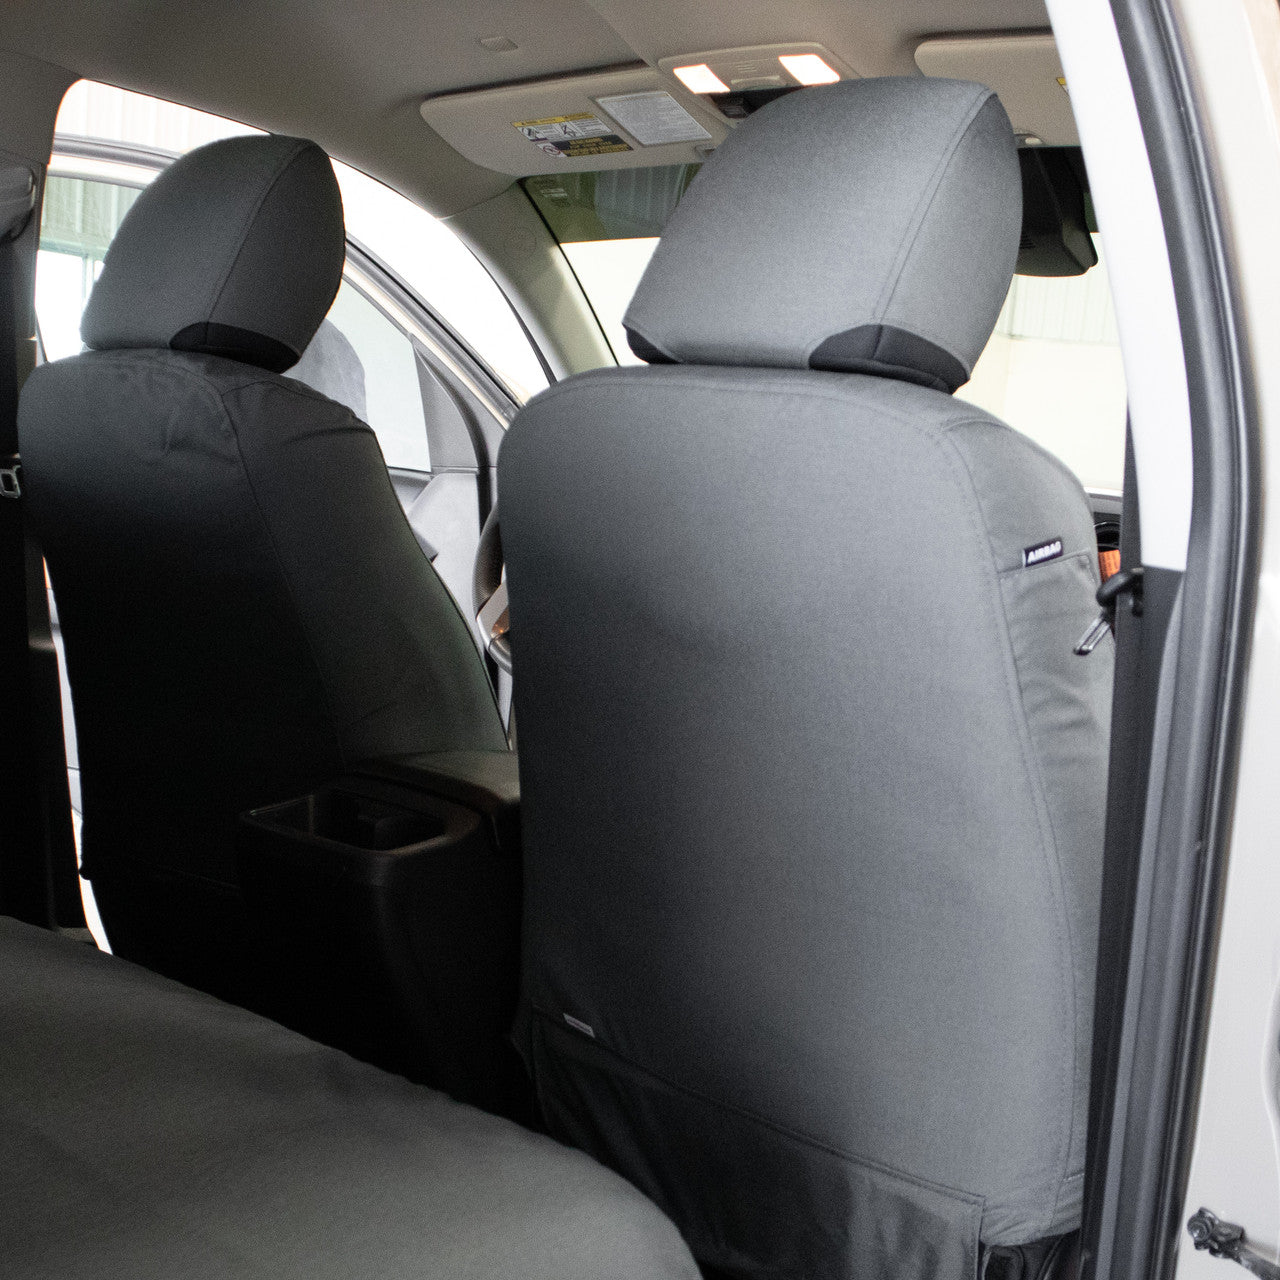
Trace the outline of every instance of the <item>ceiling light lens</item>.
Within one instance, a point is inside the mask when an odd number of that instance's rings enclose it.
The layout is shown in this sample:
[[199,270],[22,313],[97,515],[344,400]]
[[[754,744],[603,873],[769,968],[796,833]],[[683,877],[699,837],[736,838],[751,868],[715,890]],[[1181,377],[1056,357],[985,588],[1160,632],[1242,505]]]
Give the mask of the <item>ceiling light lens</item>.
[[696,94],[728,93],[729,88],[706,63],[673,68],[673,72],[690,91]]
[[789,74],[802,85],[811,86],[838,82],[841,78],[839,73],[825,62],[819,55],[810,53],[793,55],[779,55],[779,61]]

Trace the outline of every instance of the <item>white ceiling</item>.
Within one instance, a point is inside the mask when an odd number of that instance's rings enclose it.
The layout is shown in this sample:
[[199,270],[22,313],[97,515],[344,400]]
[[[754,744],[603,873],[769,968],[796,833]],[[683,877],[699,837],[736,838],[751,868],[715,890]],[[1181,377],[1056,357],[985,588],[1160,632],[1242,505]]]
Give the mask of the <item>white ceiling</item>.
[[[498,192],[511,180],[463,160],[426,125],[417,111],[422,98],[444,92],[718,48],[796,41],[820,41],[862,75],[916,74],[912,53],[921,37],[940,33],[1045,29],[1044,0],[456,0],[21,0],[4,0],[0,47],[67,69],[71,73],[179,101],[276,131],[312,136],[334,154],[397,186],[442,213],[458,210]],[[488,36],[506,36],[519,46],[514,52],[492,53],[478,42]]]

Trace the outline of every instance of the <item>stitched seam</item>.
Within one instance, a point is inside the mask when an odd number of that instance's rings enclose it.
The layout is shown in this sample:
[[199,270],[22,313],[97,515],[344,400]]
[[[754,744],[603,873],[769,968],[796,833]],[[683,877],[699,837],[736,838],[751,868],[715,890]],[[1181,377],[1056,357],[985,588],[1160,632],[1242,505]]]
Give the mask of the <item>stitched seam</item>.
[[[996,426],[1015,435],[1014,429],[998,419],[965,412],[958,420],[932,427],[893,407],[876,404],[875,411],[939,445],[943,458],[949,458],[960,489],[967,494],[965,517],[989,571],[998,601],[983,601],[988,615],[1000,633],[1005,681],[1027,786],[1031,792],[1045,868],[1058,895],[1054,929],[1059,952],[1070,961],[1075,954],[1070,937],[1063,934],[1068,928],[1056,839],[1045,801],[1038,759],[1033,763],[1026,714],[1009,634],[1000,580],[971,472],[949,432],[965,424]],[[753,379],[749,386],[727,386],[723,380],[682,373],[667,384],[682,387],[700,387],[736,397],[765,390],[838,405],[848,405],[848,393],[807,385],[799,380],[764,377]],[[541,404],[571,392],[575,384],[645,385],[654,382],[654,370],[628,372],[604,370],[561,382],[538,397]],[[1075,1060],[1068,1071],[1065,1064],[1060,1068],[1059,1093],[1069,1098],[1069,1120],[1060,1142],[1054,1213],[1061,1198],[1061,1185],[1070,1152],[1070,1139],[1075,1117]],[[1075,1045],[1079,1018],[1073,967],[1068,968],[1072,978],[1065,984],[1071,1044]]]
[[[238,384],[233,390],[237,392],[253,387],[266,385],[286,394],[310,402],[317,400],[323,403],[340,404],[304,384],[286,385],[292,381],[281,375],[256,377],[249,381]],[[471,641],[471,628],[460,606],[433,566],[428,562],[428,568],[439,585],[445,598],[452,609],[468,640]],[[383,459],[383,472],[390,497],[401,517],[406,530],[417,546],[417,541],[407,515],[396,495]],[[365,422],[346,406],[340,406],[347,411],[350,422],[358,428],[373,436],[381,454],[380,442],[377,441],[377,433]],[[494,713],[500,725],[501,719],[497,706],[496,693],[491,682],[486,678],[484,682],[493,706]],[[317,661],[317,671],[322,670]],[[308,644],[312,643],[308,633]],[[346,758],[344,750],[344,762]]]
[[943,179],[953,163],[960,142],[992,95],[988,88],[980,92],[967,113],[957,125],[947,143],[926,188],[922,193],[898,252],[894,267],[887,277],[878,300],[875,317],[881,321],[896,294],[906,265],[914,249],[920,228],[924,223],[941,187]]
[[1093,553],[1083,550],[1041,562],[1041,565],[1029,565],[1015,564],[1006,569],[996,571],[1001,580],[1011,575],[1038,568],[1044,565],[1062,565],[1078,560],[1087,562],[1094,558]]
[[[1062,459],[1039,443],[994,415],[968,414],[946,423],[943,429],[950,430],[972,425],[989,427],[995,425],[1010,431],[1043,460],[1051,464],[1061,476],[1071,481],[1080,494],[1088,501],[1088,494],[1079,478]],[[964,404],[962,400],[956,404]]]
[[[985,1205],[985,1198],[905,1172],[890,1165],[845,1151],[822,1140],[771,1119],[740,1105],[729,1103],[674,1080],[662,1073],[635,1061],[612,1046],[597,1040],[589,1043],[594,1048],[625,1064],[632,1069],[657,1081],[676,1092],[752,1122],[826,1154],[899,1179],[904,1182],[953,1197],[980,1208]],[[560,1017],[532,1000],[529,1005],[539,1017],[545,1020],[551,1029],[568,1037],[574,1034],[565,1027]]]
[[[1042,763],[1034,750],[1018,670],[1017,658],[1013,651],[1005,599],[1000,583],[1001,574],[996,570],[996,607],[1004,626],[998,628],[1005,662],[1006,686],[1009,691],[1025,776],[1033,796],[1037,822],[1041,832],[1041,855],[1057,898],[1054,927],[1060,953],[1065,948],[1067,963],[1062,972],[1071,976],[1062,986],[1068,995],[1070,1038],[1074,1050],[1079,1032],[1079,1017],[1074,964],[1076,948],[1068,912],[1058,842],[1047,800]],[[1069,1077],[1064,1068],[1062,1078],[1068,1081],[1068,1118],[1060,1139],[1059,1172],[1053,1209],[1049,1221],[1056,1215],[1071,1148],[1071,1138],[1076,1116],[1076,1060],[1073,1052]],[[952,439],[947,438],[946,443],[964,471],[973,500],[973,512],[981,522],[981,542],[985,543],[991,567],[995,568],[976,485],[967,460]]]
[[330,691],[324,668],[319,659],[313,638],[283,562],[275,535],[258,495],[240,444],[239,434],[226,401],[227,393],[217,393],[236,451],[244,478],[264,531],[288,598],[307,646],[321,689],[321,693],[343,770],[349,767],[347,750],[332,703]]
[[[914,225],[896,274],[892,279],[892,288],[887,299],[884,294],[876,317],[882,322],[890,310],[906,271],[906,267],[918,245],[918,233],[940,192],[943,180],[955,161],[960,143],[992,96],[988,91],[974,106],[968,116],[949,142],[944,164],[940,167],[928,196],[927,205],[920,213],[918,220]],[[912,325],[913,328],[954,356],[949,347],[932,333],[926,333],[922,326]]]
[[246,235],[267,200],[283,177],[305,150],[307,144],[299,143],[283,158],[279,168],[250,210],[243,221],[236,239],[237,248],[221,280],[216,286],[211,299],[206,308],[208,315],[207,323],[213,323],[211,317],[216,310],[234,271],[244,252]]

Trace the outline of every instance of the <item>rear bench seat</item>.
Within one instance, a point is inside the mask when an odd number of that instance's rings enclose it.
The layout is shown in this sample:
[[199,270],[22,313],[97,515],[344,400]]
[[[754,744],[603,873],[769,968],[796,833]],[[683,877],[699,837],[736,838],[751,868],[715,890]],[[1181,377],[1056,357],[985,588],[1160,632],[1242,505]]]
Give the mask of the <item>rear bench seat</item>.
[[338,1280],[501,1280],[695,1280],[699,1273],[674,1228],[642,1195],[584,1155],[308,1041],[266,1020],[74,942],[0,917],[0,1272],[17,1280]]

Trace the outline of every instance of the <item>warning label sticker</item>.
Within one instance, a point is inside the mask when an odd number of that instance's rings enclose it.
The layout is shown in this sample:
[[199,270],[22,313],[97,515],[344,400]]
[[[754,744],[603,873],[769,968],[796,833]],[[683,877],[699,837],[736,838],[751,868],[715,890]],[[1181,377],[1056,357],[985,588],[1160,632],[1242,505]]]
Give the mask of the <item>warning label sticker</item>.
[[613,131],[613,126],[592,113],[584,113],[513,123],[514,127],[547,154],[564,158],[589,157],[632,150],[631,146]]

